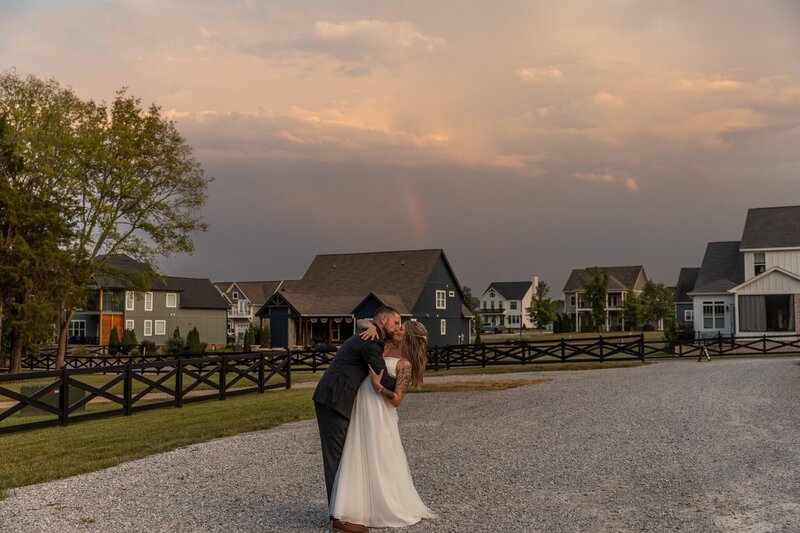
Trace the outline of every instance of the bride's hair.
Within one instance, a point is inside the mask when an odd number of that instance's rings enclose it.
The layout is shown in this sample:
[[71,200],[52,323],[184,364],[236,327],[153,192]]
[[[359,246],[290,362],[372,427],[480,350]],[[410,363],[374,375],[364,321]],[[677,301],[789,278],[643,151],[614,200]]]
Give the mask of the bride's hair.
[[411,381],[411,385],[415,387],[420,386],[423,382],[423,380],[427,357],[427,331],[424,325],[415,321],[408,321],[403,324],[404,336],[402,342],[401,352],[411,363],[412,376]]

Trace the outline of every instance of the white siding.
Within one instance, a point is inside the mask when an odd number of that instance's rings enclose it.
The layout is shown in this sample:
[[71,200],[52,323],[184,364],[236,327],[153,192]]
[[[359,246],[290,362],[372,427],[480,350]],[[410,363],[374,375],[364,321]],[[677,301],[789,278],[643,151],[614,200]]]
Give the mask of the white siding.
[[[694,325],[696,335],[700,337],[709,337],[715,335],[720,332],[724,335],[730,335],[734,330],[735,303],[733,295],[722,295],[693,297]],[[706,302],[718,302],[723,301],[725,307],[724,318],[725,316],[724,327],[722,330],[712,328],[707,330],[704,326],[703,305]]]
[[795,294],[800,293],[800,281],[799,281],[784,274],[776,271],[769,274],[747,285],[737,292],[738,295],[778,294]]
[[[765,251],[765,268],[768,270],[774,267],[779,267],[789,272],[800,275],[800,250],[790,250],[786,251]],[[755,252],[744,252],[745,270],[745,281],[754,277],[754,256]]]

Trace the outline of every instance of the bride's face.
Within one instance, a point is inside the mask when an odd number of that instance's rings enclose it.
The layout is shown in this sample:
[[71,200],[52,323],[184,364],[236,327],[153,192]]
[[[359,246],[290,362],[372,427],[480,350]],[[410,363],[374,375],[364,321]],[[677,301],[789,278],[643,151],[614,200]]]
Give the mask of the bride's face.
[[393,339],[397,344],[401,343],[403,339],[405,334],[405,330],[404,325],[401,325],[395,332],[395,334]]

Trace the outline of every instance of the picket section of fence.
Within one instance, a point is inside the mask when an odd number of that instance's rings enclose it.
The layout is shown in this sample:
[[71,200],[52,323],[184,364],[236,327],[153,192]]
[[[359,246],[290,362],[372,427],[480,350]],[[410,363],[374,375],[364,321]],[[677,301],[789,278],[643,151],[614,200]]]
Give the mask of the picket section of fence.
[[[280,388],[291,388],[291,363],[288,355],[268,357],[262,352],[230,355],[220,355],[134,363],[130,361],[124,364],[93,368],[65,368],[56,370],[0,375],[0,400],[8,406],[0,412],[0,434],[116,415],[129,415],[136,411],[172,406],[181,408],[184,403],[212,399],[225,400],[228,396]],[[2,424],[27,408],[38,409],[46,419],[8,424]],[[26,395],[10,388],[9,382],[19,383],[21,392],[25,383],[35,383],[36,392]],[[104,408],[88,413],[86,407],[94,400],[101,402]],[[57,394],[57,406],[42,400],[49,394]],[[98,375],[104,383],[98,384]]]

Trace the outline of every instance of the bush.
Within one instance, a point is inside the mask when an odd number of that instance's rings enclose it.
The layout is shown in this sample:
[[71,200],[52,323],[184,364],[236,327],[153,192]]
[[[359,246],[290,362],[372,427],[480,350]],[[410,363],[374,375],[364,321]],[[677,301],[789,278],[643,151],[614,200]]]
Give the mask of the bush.
[[180,335],[180,331],[177,326],[171,338],[167,339],[164,345],[164,350],[166,354],[173,355],[179,355],[185,351],[186,344],[186,340]]
[[261,329],[259,333],[259,337],[258,342],[262,348],[271,348],[271,339],[270,330],[268,325],[264,325]]
[[252,349],[252,345],[255,344],[257,328],[253,323],[248,328],[244,336],[243,343],[243,352],[250,352]]
[[125,329],[122,336],[121,347],[123,353],[130,354],[136,347],[138,343],[136,338],[135,331],[131,329]]
[[201,353],[201,345],[199,333],[195,326],[187,335],[186,342],[186,346],[188,353],[197,354]]
[[146,339],[142,341],[141,345],[142,351],[142,355],[156,355],[156,346],[155,342]]
[[120,339],[116,326],[111,329],[108,345],[109,354],[114,355],[118,354],[121,350],[121,346]]

